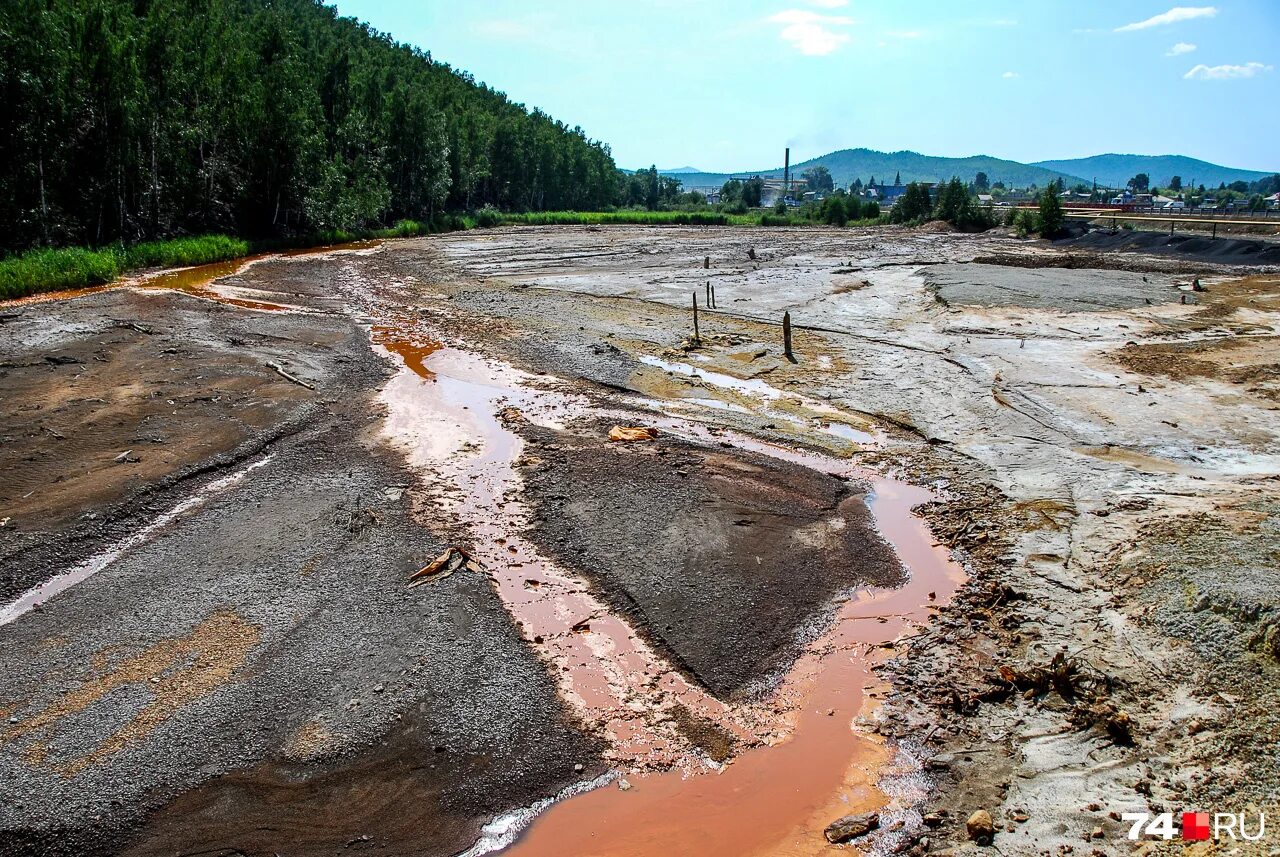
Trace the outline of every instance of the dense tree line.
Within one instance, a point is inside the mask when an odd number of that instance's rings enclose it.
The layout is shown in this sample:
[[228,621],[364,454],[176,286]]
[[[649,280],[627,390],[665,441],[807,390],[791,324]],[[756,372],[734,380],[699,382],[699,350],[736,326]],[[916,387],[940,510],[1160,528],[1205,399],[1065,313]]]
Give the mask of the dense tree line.
[[40,244],[95,244],[214,230],[268,236],[387,223],[399,218],[428,218],[445,209],[596,210],[627,201],[632,189],[616,168],[608,147],[536,110],[529,111],[463,73],[311,0],[5,0],[0,9],[0,246],[11,249]]

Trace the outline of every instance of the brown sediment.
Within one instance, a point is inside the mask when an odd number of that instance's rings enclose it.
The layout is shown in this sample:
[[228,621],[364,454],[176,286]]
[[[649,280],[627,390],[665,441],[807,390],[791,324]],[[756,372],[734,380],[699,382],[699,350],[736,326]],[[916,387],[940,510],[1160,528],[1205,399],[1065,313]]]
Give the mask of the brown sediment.
[[1177,473],[1191,475],[1202,473],[1200,469],[1184,465],[1174,461],[1121,447],[1104,446],[1100,447],[1082,447],[1073,448],[1075,452],[1106,461],[1120,463],[1142,472],[1170,474]]
[[1280,399],[1280,344],[1276,336],[1229,336],[1188,342],[1135,344],[1113,352],[1112,357],[1129,371],[1179,380],[1202,378],[1221,381],[1247,387],[1248,391],[1270,399]]
[[442,343],[416,336],[406,334],[401,326],[386,324],[372,326],[372,341],[399,357],[407,368],[420,377],[429,380],[434,379],[434,373],[426,367],[425,362],[428,357],[443,347]]
[[287,758],[299,761],[306,761],[318,757],[340,745],[339,740],[330,730],[326,724],[314,721],[310,721],[299,728],[290,737],[282,749],[282,755]]
[[[0,383],[6,407],[0,411],[0,435],[14,439],[0,446],[0,518],[12,517],[9,526],[22,531],[54,531],[71,526],[87,511],[99,512],[138,486],[149,486],[211,457],[227,454],[257,434],[271,430],[289,410],[315,398],[309,390],[287,382],[264,366],[277,355],[256,343],[220,344],[216,342],[250,335],[230,313],[218,318],[214,342],[186,339],[176,343],[164,334],[181,311],[171,293],[142,293],[124,290],[65,308],[61,325],[95,322],[62,339],[51,353],[34,346],[11,356]],[[338,331],[313,324],[306,330],[317,352],[340,341]],[[132,320],[133,325],[98,322],[103,312]]]
[[377,849],[383,854],[456,854],[477,835],[473,813],[459,802],[486,800],[482,795],[459,799],[458,788],[485,776],[485,761],[432,746],[431,730],[409,715],[377,743],[359,752],[311,761],[272,759],[213,779],[181,795],[155,813],[144,828],[120,853],[129,857],[171,857],[175,854],[328,855]]
[[95,750],[60,764],[59,769],[68,777],[109,757],[130,743],[142,740],[180,708],[197,700],[232,680],[260,638],[259,628],[230,611],[219,611],[210,616],[185,636],[160,641],[139,654],[124,659],[55,700],[45,708],[0,733],[0,741],[7,742],[43,732],[97,704],[115,690],[128,685],[136,685],[149,691],[152,697],[131,720],[110,736]]

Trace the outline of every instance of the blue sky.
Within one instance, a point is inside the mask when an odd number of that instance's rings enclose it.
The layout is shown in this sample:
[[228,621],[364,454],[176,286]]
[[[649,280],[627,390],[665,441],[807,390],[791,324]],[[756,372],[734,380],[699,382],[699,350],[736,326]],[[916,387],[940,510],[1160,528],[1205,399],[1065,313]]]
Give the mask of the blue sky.
[[1222,0],[1211,5],[1174,6],[1169,0],[1035,0],[1031,2],[928,0],[569,0],[462,2],[439,0],[337,0],[338,10],[426,50],[531,107],[535,106],[611,145],[618,165],[734,171],[780,166],[783,146],[791,145],[793,163],[840,148],[909,149],[933,155],[985,154],[1025,161],[1075,157],[1107,152],[1187,155],[1234,167],[1280,170],[1280,1]]

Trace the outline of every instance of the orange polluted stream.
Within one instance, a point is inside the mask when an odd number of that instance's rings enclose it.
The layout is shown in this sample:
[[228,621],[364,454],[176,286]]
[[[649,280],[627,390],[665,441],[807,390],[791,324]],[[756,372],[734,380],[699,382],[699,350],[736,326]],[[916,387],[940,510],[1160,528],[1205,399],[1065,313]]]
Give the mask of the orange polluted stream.
[[[602,728],[613,748],[607,755],[630,787],[611,784],[570,797],[546,808],[503,854],[662,857],[673,854],[812,855],[829,849],[822,832],[832,820],[856,811],[904,809],[924,794],[920,782],[895,807],[878,786],[894,766],[891,750],[874,732],[855,729],[855,719],[869,714],[868,699],[879,683],[871,668],[892,652],[892,642],[929,617],[929,607],[946,601],[965,576],[911,508],[935,498],[929,490],[861,471],[842,460],[781,447],[727,431],[716,435],[755,452],[867,480],[873,488],[868,501],[879,530],[911,574],[898,589],[861,591],[841,604],[828,631],[801,656],[777,689],[761,702],[728,707],[687,685],[571,577],[547,561],[506,525],[520,522],[511,466],[522,444],[501,426],[496,412],[512,405],[523,412],[563,410],[555,393],[526,388],[520,374],[491,367],[462,352],[444,349],[401,326],[372,329],[372,342],[400,358],[406,368],[382,393],[390,411],[385,431],[405,447],[410,463],[466,490],[444,503],[471,524],[475,550],[527,640],[558,674],[562,696],[590,723]],[[672,696],[744,739],[754,730],[762,744],[746,750],[722,769],[682,762],[682,752],[649,719],[654,708],[670,703]],[[659,418],[665,430],[701,439],[702,426]],[[458,458],[450,435],[479,442],[477,450]],[[508,838],[479,842],[468,855],[497,850]],[[622,704],[626,698],[646,703],[644,712]],[[591,618],[586,635],[575,633],[583,617]],[[903,782],[919,776],[909,764]]]
[[878,683],[870,668],[889,650],[880,647],[927,618],[929,604],[945,601],[965,577],[962,571],[932,539],[924,522],[910,513],[911,507],[932,498],[929,491],[888,479],[875,479],[871,506],[879,528],[912,573],[902,588],[861,594],[842,605],[833,629],[792,669],[779,693],[798,707],[794,730],[780,743],[747,751],[721,772],[691,775],[679,771],[630,777],[628,790],[607,786],[554,805],[504,854],[531,857],[538,855],[609,855],[613,857],[657,857],[675,854],[812,855],[831,848],[822,836],[825,826],[842,815],[881,808],[889,801],[876,785],[890,760],[889,749],[874,735],[853,731],[852,720],[866,710],[866,693]]

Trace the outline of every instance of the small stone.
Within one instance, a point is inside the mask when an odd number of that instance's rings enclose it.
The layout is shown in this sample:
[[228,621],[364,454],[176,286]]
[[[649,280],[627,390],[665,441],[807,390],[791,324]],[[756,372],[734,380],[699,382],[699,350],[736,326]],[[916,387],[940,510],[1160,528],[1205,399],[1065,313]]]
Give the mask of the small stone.
[[873,812],[845,816],[831,823],[825,830],[824,834],[827,840],[834,844],[840,844],[865,835],[879,827],[879,814]]
[[995,831],[993,819],[988,811],[980,809],[971,814],[966,822],[966,830],[969,838],[980,845],[990,845],[993,840]]
[[628,780],[624,778],[618,781],[618,786],[619,790],[626,791],[630,790],[632,787]]
[[1091,838],[1096,839],[1100,839],[1104,837],[1104,829],[1100,826],[1095,826],[1091,832]]
[[582,773],[585,769],[583,764],[579,763],[574,765],[574,773]]
[[383,684],[379,683],[372,688],[375,693],[382,693],[385,689]]

